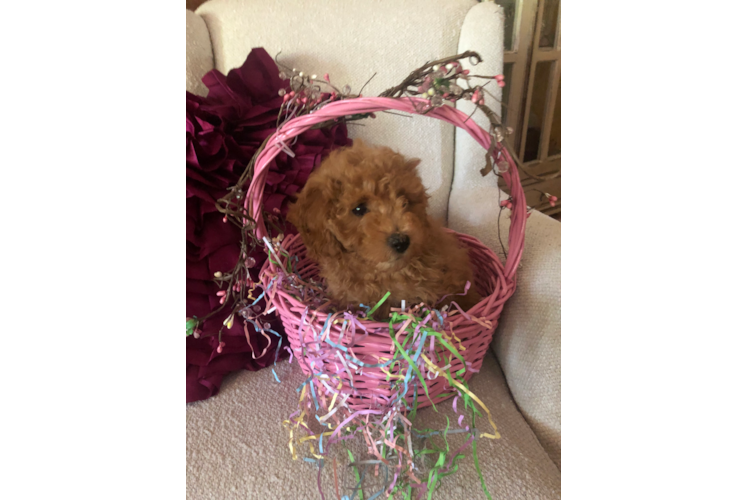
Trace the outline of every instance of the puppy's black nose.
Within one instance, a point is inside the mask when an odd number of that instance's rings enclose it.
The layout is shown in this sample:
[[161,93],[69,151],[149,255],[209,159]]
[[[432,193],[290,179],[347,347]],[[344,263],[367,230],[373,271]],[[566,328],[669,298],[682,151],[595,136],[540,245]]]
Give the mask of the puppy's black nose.
[[392,235],[388,238],[388,242],[389,246],[393,248],[396,252],[401,253],[405,252],[409,246],[410,241],[408,236],[398,233]]

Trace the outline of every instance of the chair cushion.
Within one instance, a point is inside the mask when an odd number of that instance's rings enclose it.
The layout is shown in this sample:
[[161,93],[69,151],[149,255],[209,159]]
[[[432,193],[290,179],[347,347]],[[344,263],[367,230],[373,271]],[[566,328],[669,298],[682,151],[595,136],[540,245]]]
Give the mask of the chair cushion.
[[[269,371],[236,373],[227,377],[220,393],[209,400],[188,404],[186,412],[187,430],[187,499],[257,499],[281,498],[319,499],[316,466],[301,460],[293,461],[288,446],[288,434],[280,425],[297,407],[298,395],[294,389],[306,379],[295,362],[291,365],[284,361],[285,368],[278,370],[284,382],[277,384]],[[477,448],[480,466],[492,498],[527,498],[550,499],[560,498],[560,473],[543,449],[513,402],[496,360],[490,350],[480,372],[470,381],[470,387],[490,410],[502,437],[497,440],[479,439]],[[434,499],[485,499],[470,453],[461,463],[457,473],[444,479]],[[419,429],[445,427],[444,415],[454,417],[450,401],[437,405],[438,415],[431,408],[419,410],[415,425]],[[332,465],[329,459],[322,471],[321,480],[326,498],[335,498]],[[342,463],[342,457],[338,455],[338,477],[351,479]],[[365,498],[375,493],[377,489],[365,490]]]

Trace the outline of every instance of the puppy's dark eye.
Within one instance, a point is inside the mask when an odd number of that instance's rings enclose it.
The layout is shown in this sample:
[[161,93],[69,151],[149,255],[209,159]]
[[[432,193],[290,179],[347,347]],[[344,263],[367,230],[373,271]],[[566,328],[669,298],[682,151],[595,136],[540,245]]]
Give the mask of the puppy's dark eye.
[[366,214],[368,210],[365,203],[361,203],[351,211],[355,216],[361,217]]

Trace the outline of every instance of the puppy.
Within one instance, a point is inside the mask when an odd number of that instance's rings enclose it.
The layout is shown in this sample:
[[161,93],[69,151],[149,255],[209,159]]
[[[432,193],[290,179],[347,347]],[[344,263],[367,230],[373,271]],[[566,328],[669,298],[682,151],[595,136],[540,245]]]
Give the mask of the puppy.
[[467,281],[475,285],[467,250],[461,247],[456,237],[445,232],[440,225],[427,214],[428,198],[416,168],[420,160],[407,160],[387,147],[371,147],[356,139],[352,147],[335,150],[309,178],[297,200],[289,209],[288,218],[299,231],[310,257],[319,263],[321,277],[326,279],[329,297],[342,306],[363,304],[373,306],[389,291],[391,295],[376,313],[379,320],[388,317],[391,303],[399,306],[401,299],[412,305],[423,302],[430,306],[439,307],[454,300],[466,311],[481,299],[473,285],[467,295],[453,295],[437,303],[446,294],[463,294]]

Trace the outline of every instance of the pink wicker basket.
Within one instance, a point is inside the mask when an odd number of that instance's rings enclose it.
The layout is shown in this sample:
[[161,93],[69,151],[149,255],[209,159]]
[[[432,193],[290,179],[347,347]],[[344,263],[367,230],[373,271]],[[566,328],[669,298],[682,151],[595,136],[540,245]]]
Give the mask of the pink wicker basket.
[[[364,367],[355,372],[341,373],[328,366],[320,366],[320,358],[314,354],[321,334],[327,326],[331,336],[363,363],[373,365],[394,357],[395,348],[390,336],[389,324],[361,319],[355,329],[347,328],[341,337],[341,323],[325,314],[317,314],[296,298],[281,289],[272,298],[272,303],[281,319],[295,356],[305,374],[333,372],[356,390],[347,401],[352,411],[364,410],[390,401],[393,396],[387,374],[381,369]],[[510,167],[502,176],[509,187],[516,210],[512,211],[506,264],[502,265],[494,252],[473,237],[456,233],[469,252],[475,270],[476,286],[485,298],[464,315],[458,314],[445,319],[444,329],[457,335],[465,349],[462,354],[466,362],[465,380],[480,369],[504,304],[515,290],[515,274],[523,251],[526,216],[526,203],[516,166],[507,152],[496,147],[495,159],[502,155]],[[261,239],[268,234],[262,219],[261,200],[269,163],[287,145],[288,141],[318,123],[335,118],[356,114],[393,110],[416,114],[415,104],[426,100],[414,98],[371,98],[364,97],[330,103],[314,113],[289,120],[270,138],[256,160],[254,175],[244,205],[257,223],[256,236]],[[488,149],[491,141],[489,134],[456,108],[441,106],[433,109],[426,115],[452,124],[465,130],[483,147]],[[315,263],[306,257],[306,250],[299,236],[292,236],[283,241],[283,248],[291,255],[299,258],[295,269],[305,281],[317,276],[318,270]],[[442,376],[427,380],[428,391],[432,401],[436,402],[449,398],[449,385]],[[277,272],[277,266],[268,259],[259,276],[266,290],[270,280],[268,271]],[[421,386],[418,390],[418,406],[430,405]],[[458,359],[448,369],[453,375],[464,367]],[[281,265],[286,265],[286,258],[281,257]],[[405,398],[412,403],[412,395]]]

